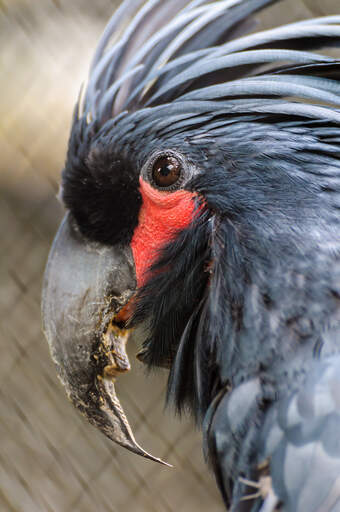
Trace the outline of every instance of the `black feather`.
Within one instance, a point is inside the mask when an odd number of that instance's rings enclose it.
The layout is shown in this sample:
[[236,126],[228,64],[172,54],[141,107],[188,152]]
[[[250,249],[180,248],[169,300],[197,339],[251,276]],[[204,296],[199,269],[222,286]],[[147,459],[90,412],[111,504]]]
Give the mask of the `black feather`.
[[92,240],[113,245],[118,242],[129,244],[138,221],[138,217],[141,201],[141,197],[138,188],[138,171],[127,155],[117,155],[107,137],[94,137],[95,123],[88,125],[83,121],[79,121],[71,136],[66,166],[63,172],[62,187],[62,197],[66,207],[70,210],[75,221],[82,234]]

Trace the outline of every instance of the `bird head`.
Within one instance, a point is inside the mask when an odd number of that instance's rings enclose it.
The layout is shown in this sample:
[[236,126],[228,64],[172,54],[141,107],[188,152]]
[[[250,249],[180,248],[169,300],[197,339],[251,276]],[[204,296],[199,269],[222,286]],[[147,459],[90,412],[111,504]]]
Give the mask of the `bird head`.
[[223,369],[230,351],[222,352],[219,342],[230,329],[230,348],[244,307],[243,288],[253,274],[258,280],[270,265],[269,254],[303,250],[302,233],[323,228],[313,209],[320,196],[312,179],[307,178],[303,151],[314,152],[316,165],[315,139],[309,126],[338,123],[340,115],[333,110],[339,93],[329,74],[339,71],[333,58],[305,51],[340,36],[340,30],[335,21],[302,22],[246,36],[252,14],[275,0],[124,1],[109,23],[96,50],[86,87],[76,105],[65,167],[62,177],[61,196],[67,212],[54,241],[45,275],[42,307],[44,330],[61,380],[73,404],[108,437],[131,451],[160,462],[138,446],[115,392],[114,379],[131,368],[125,346],[132,334],[142,346],[138,358],[149,366],[167,367],[170,371],[168,394],[180,410],[188,406],[200,420],[220,386],[224,386],[230,377]]

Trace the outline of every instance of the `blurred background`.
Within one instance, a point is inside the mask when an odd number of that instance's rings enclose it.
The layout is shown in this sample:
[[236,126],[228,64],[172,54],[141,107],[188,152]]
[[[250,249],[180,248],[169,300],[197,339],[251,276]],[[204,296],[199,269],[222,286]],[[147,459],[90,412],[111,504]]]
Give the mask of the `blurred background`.
[[[179,420],[163,408],[166,374],[161,373],[146,379],[143,370],[133,357],[134,347],[130,347],[133,371],[118,383],[121,400],[137,438],[144,448],[174,465],[174,469],[167,469],[141,459],[116,446],[85,422],[69,403],[56,375],[41,329],[40,318],[40,300],[42,276],[50,244],[62,215],[62,209],[56,199],[60,171],[63,165],[72,111],[80,85],[86,76],[89,63],[97,40],[119,0],[0,0],[0,311],[0,433],[1,441],[0,464],[0,510],[6,512],[110,512],[114,511],[143,512],[204,511],[219,512],[223,510],[214,482],[202,460],[200,437],[189,420]],[[307,16],[340,12],[339,0],[287,0],[262,16],[262,23],[267,26],[273,18],[278,23]]]

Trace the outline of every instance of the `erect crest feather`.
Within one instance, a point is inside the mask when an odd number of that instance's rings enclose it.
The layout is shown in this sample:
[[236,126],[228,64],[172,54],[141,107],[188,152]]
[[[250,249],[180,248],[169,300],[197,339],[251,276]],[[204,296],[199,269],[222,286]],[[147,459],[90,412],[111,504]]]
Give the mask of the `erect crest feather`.
[[[109,120],[118,120],[122,115],[175,102],[181,102],[181,111],[187,113],[197,111],[197,107],[206,113],[210,106],[202,104],[202,100],[217,102],[210,110],[226,109],[223,100],[237,99],[244,102],[246,98],[253,97],[261,99],[289,97],[318,104],[339,105],[340,84],[333,78],[339,71],[339,62],[330,57],[309,51],[318,47],[340,45],[340,16],[331,16],[302,21],[248,35],[243,34],[249,30],[251,14],[279,0],[148,0],[125,0],[115,13],[105,29],[94,56],[86,89],[80,102],[78,115],[89,122],[96,121],[97,130]],[[310,106],[306,111],[307,116],[314,116]],[[284,68],[292,69],[288,75]],[[319,76],[319,68],[324,72]]]

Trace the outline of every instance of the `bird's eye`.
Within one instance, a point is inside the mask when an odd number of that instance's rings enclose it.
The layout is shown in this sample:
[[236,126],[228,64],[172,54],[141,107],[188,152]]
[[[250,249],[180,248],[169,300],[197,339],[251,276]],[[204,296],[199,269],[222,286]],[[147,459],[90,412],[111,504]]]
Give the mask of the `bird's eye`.
[[182,162],[173,156],[160,156],[154,163],[152,167],[152,178],[154,182],[158,187],[162,188],[166,188],[176,184],[181,177],[182,171]]

